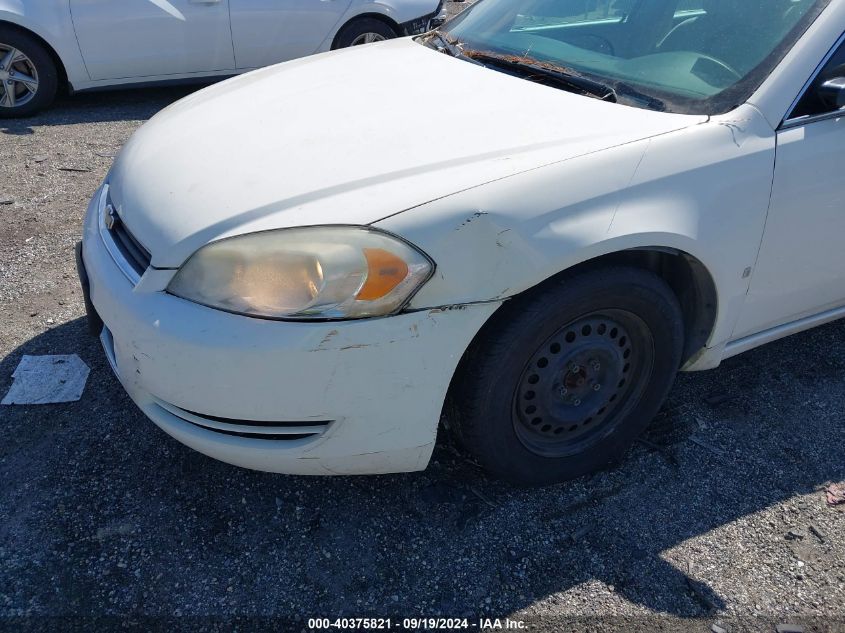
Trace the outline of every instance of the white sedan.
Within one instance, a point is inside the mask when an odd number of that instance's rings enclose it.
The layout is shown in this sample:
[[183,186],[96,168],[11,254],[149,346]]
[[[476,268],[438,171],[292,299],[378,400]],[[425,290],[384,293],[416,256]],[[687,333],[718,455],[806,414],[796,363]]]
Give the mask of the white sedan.
[[[427,466],[442,418],[472,457],[492,472],[517,483],[546,484],[578,476],[617,461],[660,408],[678,370],[704,370],[757,345],[845,316],[845,182],[841,173],[845,150],[845,0],[635,0],[587,4],[582,0],[484,0],[430,34],[330,53],[266,69],[205,89],[159,113],[128,142],[88,209],[79,261],[92,324],[118,377],[139,408],[169,435],[207,455],[245,467],[285,473],[344,474],[414,471]],[[467,116],[432,120],[445,98],[460,106]]]
[[0,118],[27,116],[50,104],[61,86],[79,91],[118,86],[158,84],[164,82],[200,80],[235,74],[322,51],[378,41],[426,31],[434,19],[439,19],[442,3],[437,0],[0,0]]

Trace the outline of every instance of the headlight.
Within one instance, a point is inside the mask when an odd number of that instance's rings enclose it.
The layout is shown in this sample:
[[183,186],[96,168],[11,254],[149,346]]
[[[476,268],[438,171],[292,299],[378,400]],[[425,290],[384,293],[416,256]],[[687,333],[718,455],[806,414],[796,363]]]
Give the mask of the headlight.
[[244,235],[213,242],[201,248],[181,267],[168,286],[168,292],[191,301],[230,312],[263,317],[293,319],[345,319],[387,315],[397,312],[432,275],[435,265],[426,255],[404,241],[381,232],[362,227],[325,226],[274,230]]

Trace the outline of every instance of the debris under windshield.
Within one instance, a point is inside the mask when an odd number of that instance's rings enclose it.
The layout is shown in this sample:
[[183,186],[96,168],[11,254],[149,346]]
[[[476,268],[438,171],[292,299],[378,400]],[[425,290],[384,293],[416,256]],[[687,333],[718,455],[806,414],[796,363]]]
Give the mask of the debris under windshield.
[[[613,88],[598,81],[588,78],[568,67],[537,59],[524,55],[506,54],[480,50],[461,48],[462,55],[477,62],[497,64],[501,67],[519,69],[525,72],[524,78],[531,80],[558,83],[577,90],[586,95],[593,96],[601,100],[617,101],[617,95]],[[535,74],[530,74],[532,70]]]

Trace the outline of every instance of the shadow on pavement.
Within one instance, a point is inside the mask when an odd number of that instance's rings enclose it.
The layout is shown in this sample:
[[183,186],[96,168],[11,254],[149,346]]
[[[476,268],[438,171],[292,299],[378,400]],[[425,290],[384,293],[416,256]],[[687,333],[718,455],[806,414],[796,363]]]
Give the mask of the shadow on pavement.
[[438,448],[427,472],[359,478],[307,478],[252,472],[222,464],[185,448],[161,432],[134,407],[111,374],[98,346],[80,318],[33,338],[0,362],[0,396],[7,391],[21,354],[78,353],[92,369],[86,391],[78,403],[32,407],[0,407],[0,425],[6,438],[0,448],[0,575],[0,612],[90,616],[103,614],[292,616],[470,616],[511,614],[550,595],[599,579],[624,599],[654,611],[689,619],[723,609],[733,597],[719,594],[705,581],[708,553],[670,564],[665,550],[845,476],[841,442],[845,323],[832,324],[727,361],[721,368],[704,374],[682,375],[648,436],[618,469],[542,490],[518,490],[487,479],[446,445]]
[[41,126],[72,125],[112,121],[125,121],[146,120],[168,105],[212,83],[212,82],[151,88],[138,88],[78,93],[71,96],[60,96],[51,107],[31,117],[15,119],[0,119],[0,135],[25,136],[34,134],[33,128]]

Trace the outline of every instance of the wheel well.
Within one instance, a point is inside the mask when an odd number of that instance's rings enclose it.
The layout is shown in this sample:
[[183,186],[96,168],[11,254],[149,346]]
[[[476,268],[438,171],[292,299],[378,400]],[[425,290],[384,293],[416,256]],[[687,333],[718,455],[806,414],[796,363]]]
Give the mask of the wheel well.
[[[611,253],[578,264],[511,298],[517,300],[526,294],[542,291],[544,287],[576,274],[601,267],[624,266],[646,270],[658,275],[668,284],[676,296],[682,309],[685,337],[682,362],[686,362],[705,346],[714,327],[717,313],[717,294],[715,284],[708,270],[697,258],[676,249],[660,247],[644,247]],[[481,330],[495,326],[496,313]],[[471,348],[481,333],[479,332],[469,347]]]
[[0,21],[0,25],[4,26],[22,33],[26,34],[35,39],[42,45],[51,57],[57,69],[60,88],[67,89],[69,85],[66,69],[60,57],[51,44],[38,34],[26,28],[14,23],[6,21]]
[[556,279],[561,275],[568,276],[586,270],[607,266],[626,266],[650,271],[661,277],[672,289],[682,307],[685,335],[685,341],[682,361],[686,362],[706,345],[714,326],[717,312],[717,296],[715,284],[708,270],[698,259],[684,252],[675,249],[659,247],[643,247],[609,254],[581,263],[542,283],[536,289]]
[[390,28],[399,36],[401,36],[401,29],[398,23],[388,17],[378,13],[363,13],[355,16],[342,25],[335,35],[331,48],[333,50],[337,48],[338,39],[343,31],[352,24],[362,19],[374,19],[380,21]]

